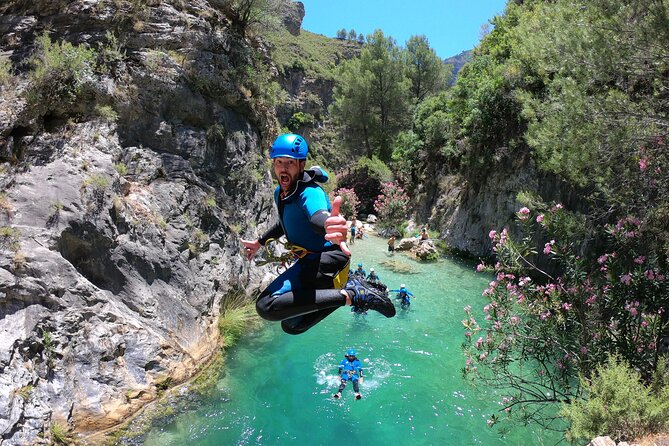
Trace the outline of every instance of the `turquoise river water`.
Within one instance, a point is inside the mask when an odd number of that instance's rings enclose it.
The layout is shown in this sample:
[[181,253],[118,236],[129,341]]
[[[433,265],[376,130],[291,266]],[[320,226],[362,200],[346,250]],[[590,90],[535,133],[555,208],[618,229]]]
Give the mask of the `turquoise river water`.
[[[369,445],[526,445],[554,444],[560,439],[537,428],[519,426],[503,437],[485,423],[492,413],[498,413],[500,396],[474,387],[462,378],[463,307],[468,304],[479,310],[485,303],[481,293],[491,278],[475,272],[473,265],[445,259],[432,263],[419,263],[400,253],[390,257],[383,239],[371,237],[354,244],[352,265],[362,262],[367,272],[372,266],[391,290],[404,282],[415,297],[409,310],[398,309],[397,317],[388,319],[371,310],[366,316],[353,315],[348,307],[341,308],[306,333],[298,336],[283,334],[278,323],[272,323],[244,339],[229,352],[215,390],[207,399],[153,427],[144,439],[144,445]],[[331,398],[338,385],[337,367],[347,348],[356,348],[365,369],[365,380],[361,387],[363,399],[355,401],[352,385],[348,385],[341,400]],[[400,274],[383,265],[390,259],[411,271]]]

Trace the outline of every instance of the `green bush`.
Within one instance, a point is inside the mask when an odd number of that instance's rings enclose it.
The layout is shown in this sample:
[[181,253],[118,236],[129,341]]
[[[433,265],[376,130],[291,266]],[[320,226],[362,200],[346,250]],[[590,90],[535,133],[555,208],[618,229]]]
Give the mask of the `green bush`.
[[589,440],[600,435],[608,435],[617,441],[635,439],[645,435],[661,432],[669,428],[669,386],[664,385],[655,393],[641,382],[640,377],[626,362],[612,356],[607,364],[598,367],[596,375],[590,380],[581,379],[581,383],[588,396],[585,400],[577,400],[563,407],[561,414],[570,421],[571,426],[566,434],[568,441]]
[[297,132],[298,130],[303,128],[307,126],[311,126],[314,122],[314,117],[312,114],[303,112],[297,112],[291,116],[287,123],[287,127],[293,132]]
[[83,45],[75,46],[68,42],[52,42],[48,34],[44,33],[37,38],[37,51],[30,60],[34,68],[30,77],[31,83],[27,91],[27,97],[30,107],[38,117],[57,111],[65,115],[79,100],[86,84],[93,78],[97,53]]

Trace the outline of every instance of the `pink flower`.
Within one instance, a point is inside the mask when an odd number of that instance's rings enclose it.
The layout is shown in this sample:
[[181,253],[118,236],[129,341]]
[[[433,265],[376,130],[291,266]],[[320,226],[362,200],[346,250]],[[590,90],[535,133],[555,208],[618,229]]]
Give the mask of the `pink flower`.
[[518,212],[518,216],[520,220],[527,220],[529,215],[530,211],[527,207],[522,207]]
[[465,331],[465,335],[467,338],[471,337],[471,335],[472,333],[468,331],[466,333]]
[[570,310],[572,308],[572,304],[567,302],[566,302],[562,304],[562,308],[566,311]]
[[546,243],[544,247],[543,252],[546,256],[547,255],[551,253],[551,245],[550,243]]
[[542,223],[544,220],[544,214],[541,214],[536,217],[536,222],[538,223]]
[[598,257],[597,261],[599,265],[606,263],[606,262],[608,259],[608,254],[601,255],[603,256]]
[[484,341],[482,337],[479,337],[475,344],[475,346],[478,350],[479,349],[482,347]]
[[583,345],[580,349],[581,354],[584,355],[588,353],[588,348],[584,346]]
[[655,278],[655,272],[652,270],[647,270],[644,272],[644,276],[649,280],[654,280]]
[[592,295],[584,302],[589,306],[593,305],[596,301],[597,300],[597,296],[596,295]]
[[634,259],[634,263],[639,264],[643,264],[646,258],[645,256],[639,256]]
[[514,325],[518,325],[519,321],[520,323],[520,318],[517,316],[512,316],[510,319],[511,324]]
[[498,231],[492,230],[491,230],[488,235],[491,240],[495,239],[497,232]]
[[643,158],[642,157],[639,161],[639,167],[641,171],[642,171],[646,170],[648,166],[647,161],[647,159]]
[[485,265],[482,263],[481,263],[477,265],[476,270],[477,272],[481,272],[485,269]]
[[620,279],[623,284],[628,285],[631,283],[631,275],[629,274],[625,274],[621,276]]
[[464,311],[467,313],[469,313],[470,312],[472,307],[469,305],[468,305],[464,307]]

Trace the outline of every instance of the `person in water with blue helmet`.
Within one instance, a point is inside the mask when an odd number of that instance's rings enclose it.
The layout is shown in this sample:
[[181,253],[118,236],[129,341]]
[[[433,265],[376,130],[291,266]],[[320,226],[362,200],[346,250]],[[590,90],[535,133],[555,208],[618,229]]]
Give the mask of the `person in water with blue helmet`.
[[411,303],[411,297],[415,296],[407,289],[405,284],[401,284],[399,289],[395,290],[388,290],[391,292],[398,292],[396,299],[400,299],[400,306],[403,308],[409,307]]
[[270,150],[274,174],[279,183],[274,192],[274,200],[278,210],[278,222],[257,240],[242,240],[248,260],[252,260],[258,250],[270,240],[275,240],[284,235],[297,259],[285,272],[281,274],[261,293],[256,302],[256,310],[262,318],[272,321],[280,321],[283,331],[290,334],[299,334],[305,332],[341,306],[353,305],[358,308],[375,310],[387,317],[393,317],[396,313],[391,301],[377,292],[363,281],[353,278],[347,281],[350,261],[350,252],[346,244],[347,232],[346,219],[338,214],[342,199],[338,196],[331,205],[327,195],[320,185],[328,180],[328,174],[318,166],[305,170],[308,147],[307,141],[298,134],[284,134],[275,139]]
[[360,392],[359,384],[364,381],[362,364],[357,358],[357,353],[355,349],[349,349],[346,353],[344,358],[340,363],[338,369],[338,373],[341,379],[341,383],[337,392],[332,396],[336,399],[341,398],[342,392],[345,388],[349,380],[352,382],[356,400],[363,398]]
[[354,276],[358,276],[363,279],[367,278],[366,277],[366,272],[363,268],[363,264],[362,263],[358,263],[358,267],[357,268],[353,273]]

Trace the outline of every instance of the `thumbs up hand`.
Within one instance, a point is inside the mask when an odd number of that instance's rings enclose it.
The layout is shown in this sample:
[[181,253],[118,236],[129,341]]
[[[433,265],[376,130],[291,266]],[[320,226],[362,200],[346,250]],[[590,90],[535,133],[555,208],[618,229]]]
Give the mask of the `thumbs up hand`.
[[348,231],[346,224],[346,219],[342,216],[339,215],[342,198],[338,196],[334,200],[332,204],[332,210],[329,218],[325,222],[325,228],[326,232],[325,239],[331,242],[339,245],[342,251],[350,257],[351,253],[346,243]]

